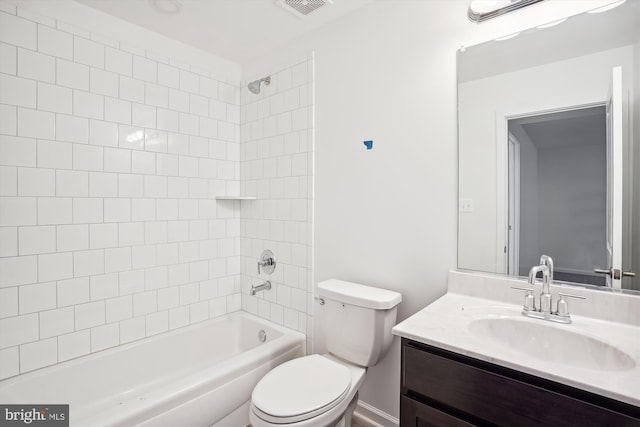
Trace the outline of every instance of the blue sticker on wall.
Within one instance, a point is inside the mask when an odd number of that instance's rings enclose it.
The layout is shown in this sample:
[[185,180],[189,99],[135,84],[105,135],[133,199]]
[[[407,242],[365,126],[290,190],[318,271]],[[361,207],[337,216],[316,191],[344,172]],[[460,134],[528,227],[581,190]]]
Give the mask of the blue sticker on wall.
[[371,150],[373,146],[373,140],[372,140],[363,141],[363,142],[367,150]]

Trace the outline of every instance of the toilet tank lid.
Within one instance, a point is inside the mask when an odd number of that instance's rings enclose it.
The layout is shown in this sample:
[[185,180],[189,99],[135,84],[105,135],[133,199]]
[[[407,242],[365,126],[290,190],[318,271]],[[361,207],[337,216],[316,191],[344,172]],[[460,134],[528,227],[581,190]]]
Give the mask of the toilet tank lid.
[[330,279],[318,283],[318,296],[324,297],[348,304],[358,306],[380,310],[384,310],[393,308],[401,302],[402,297],[400,293],[388,290],[335,279]]

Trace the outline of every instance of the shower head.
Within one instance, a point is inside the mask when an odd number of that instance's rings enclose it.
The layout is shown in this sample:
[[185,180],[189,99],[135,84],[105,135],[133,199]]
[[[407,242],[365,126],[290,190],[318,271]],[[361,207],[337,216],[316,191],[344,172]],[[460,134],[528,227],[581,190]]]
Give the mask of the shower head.
[[269,85],[271,81],[271,77],[269,76],[268,76],[261,79],[259,79],[249,83],[247,86],[250,91],[255,94],[259,94],[261,89],[260,84],[264,81],[265,85]]

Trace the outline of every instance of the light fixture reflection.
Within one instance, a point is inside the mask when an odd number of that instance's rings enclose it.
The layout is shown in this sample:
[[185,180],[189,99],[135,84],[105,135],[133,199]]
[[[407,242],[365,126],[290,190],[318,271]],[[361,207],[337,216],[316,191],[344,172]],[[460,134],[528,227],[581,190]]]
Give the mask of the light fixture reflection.
[[481,22],[524,7],[537,3],[544,0],[472,0],[468,10],[468,15],[469,19],[475,22]]
[[130,143],[134,143],[140,141],[144,141],[145,135],[144,131],[140,130],[137,130],[127,135],[126,140]]
[[510,5],[512,3],[511,0],[485,0],[487,1],[479,0],[472,0],[470,4],[470,9],[479,14],[485,14],[490,13]]

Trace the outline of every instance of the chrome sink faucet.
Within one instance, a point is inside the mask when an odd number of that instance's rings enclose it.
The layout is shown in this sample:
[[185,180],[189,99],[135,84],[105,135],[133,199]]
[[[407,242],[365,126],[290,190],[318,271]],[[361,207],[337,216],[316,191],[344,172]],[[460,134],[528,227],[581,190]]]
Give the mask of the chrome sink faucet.
[[538,311],[545,313],[549,313],[551,311],[550,307],[551,303],[551,296],[549,290],[549,268],[545,265],[538,265],[530,268],[528,279],[528,283],[533,287],[536,283],[536,278],[538,273],[542,271],[542,277],[543,287],[542,291],[540,295],[540,308]]
[[556,312],[553,311],[552,300],[552,296],[550,292],[550,286],[553,280],[553,259],[547,255],[540,256],[540,264],[535,266],[530,269],[528,277],[528,283],[533,287],[536,283],[536,278],[538,273],[542,272],[542,290],[539,297],[539,308],[536,308],[536,302],[533,293],[533,289],[516,287],[512,288],[526,291],[525,302],[523,308],[522,314],[531,317],[563,323],[571,323],[567,301],[563,298],[567,297],[584,299],[584,297],[568,294],[560,293]]
[[545,313],[552,313],[552,297],[550,293],[550,285],[553,281],[553,262],[552,258],[546,255],[542,255],[540,258],[540,264],[531,269],[529,275],[529,284],[534,285],[536,280],[537,273],[541,270],[542,274],[543,287],[540,296],[540,312]]
[[549,282],[551,283],[553,282],[554,270],[554,264],[553,260],[550,256],[542,254],[540,258],[539,264],[541,265],[545,265],[548,267],[549,271]]

